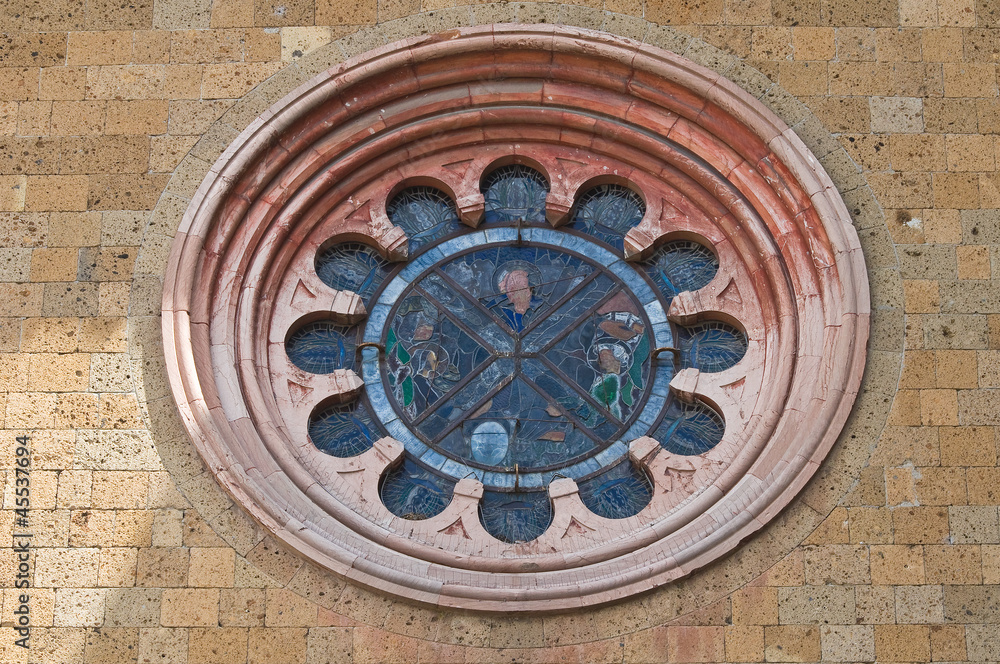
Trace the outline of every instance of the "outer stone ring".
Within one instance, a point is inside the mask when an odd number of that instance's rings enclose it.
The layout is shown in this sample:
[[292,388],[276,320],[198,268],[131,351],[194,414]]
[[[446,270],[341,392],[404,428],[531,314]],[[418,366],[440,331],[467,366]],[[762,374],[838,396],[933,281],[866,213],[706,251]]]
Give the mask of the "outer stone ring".
[[797,137],[760,103],[718,75],[668,52],[601,33],[553,26],[498,25],[463,29],[392,44],[341,64],[302,86],[251,124],[220,158],[192,200],[176,237],[164,290],[163,327],[170,383],[189,434],[220,483],[265,528],[292,550],[358,583],[425,603],[493,611],[557,610],[607,602],[655,587],[721,557],[775,516],[803,487],[837,439],[862,381],[868,328],[868,285],[857,235],[830,179]]

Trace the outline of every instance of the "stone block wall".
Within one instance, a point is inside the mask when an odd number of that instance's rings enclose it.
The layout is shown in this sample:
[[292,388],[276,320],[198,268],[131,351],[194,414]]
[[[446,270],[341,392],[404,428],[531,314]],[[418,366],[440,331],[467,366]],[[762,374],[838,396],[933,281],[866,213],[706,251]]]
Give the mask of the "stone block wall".
[[[17,509],[17,437],[31,436],[31,590],[20,590],[14,537],[0,558],[0,661],[60,663],[507,662],[866,662],[995,661],[1000,659],[1000,486],[996,429],[1000,422],[1000,100],[1000,6],[992,0],[613,0],[576,4],[522,2],[457,4],[452,0],[139,0],[124,4],[99,0],[7,0],[0,4],[0,464],[4,484],[0,534],[24,532]],[[517,618],[437,610],[401,602],[346,583],[275,545],[216,485],[177,423],[162,366],[158,319],[160,288],[169,242],[190,194],[223,148],[269,104],[328,65],[395,39],[462,25],[505,21],[566,23],[657,42],[728,76],[774,109],[819,156],[854,214],[871,275],[875,321],[862,402],[845,435],[801,497],[774,523],[727,559],[689,578],[622,603],[584,612]],[[20,595],[30,591],[30,649],[15,645]]]

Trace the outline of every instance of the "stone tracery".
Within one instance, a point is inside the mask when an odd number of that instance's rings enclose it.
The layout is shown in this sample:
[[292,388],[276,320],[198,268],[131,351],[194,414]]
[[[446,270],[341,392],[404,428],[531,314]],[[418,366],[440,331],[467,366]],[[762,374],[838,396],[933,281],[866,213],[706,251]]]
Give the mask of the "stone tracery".
[[[722,554],[775,513],[803,485],[837,435],[860,379],[867,328],[867,292],[859,248],[836,193],[793,134],[729,83],[672,55],[584,31],[519,26],[468,30],[393,46],[335,70],[248,129],[203,186],[186,217],[172,260],[174,280],[165,290],[164,325],[173,382],[182,413],[217,477],[272,533],[324,565],[373,586],[427,602],[505,610],[556,608],[606,601],[671,579]],[[362,323],[368,331],[385,329],[394,312],[381,299],[392,285],[389,275],[371,277],[364,269],[410,258],[416,276],[432,266],[418,263],[451,233],[508,243],[553,229],[591,233],[632,261],[642,262],[669,302],[647,321],[658,343],[672,324],[694,331],[678,341],[682,364],[669,380],[671,421],[633,421],[621,437],[617,469],[640,468],[652,479],[648,501],[632,516],[611,520],[616,497],[593,486],[587,474],[548,479],[549,490],[523,499],[525,514],[552,509],[543,530],[501,533],[479,509],[498,499],[486,480],[455,474],[449,502],[429,490],[421,500],[397,500],[402,475],[428,472],[404,451],[404,431],[392,428],[362,453],[357,435],[338,453],[316,449],[319,425],[340,433],[354,419],[378,429],[372,346],[352,365],[347,342],[323,372],[304,371],[285,351],[305,327],[328,339]],[[669,255],[698,237],[712,247],[719,273],[697,288],[677,287],[686,274]],[[547,184],[543,227],[537,202],[542,187],[507,188],[507,203],[491,192],[491,175],[518,162],[535,168]],[[619,229],[574,215],[593,190],[632,192],[613,217],[635,221]],[[531,308],[529,270],[510,271],[497,282],[511,306],[499,319],[518,329]],[[745,356],[707,352],[714,373],[702,373],[682,362],[733,329],[746,334]],[[439,213],[404,223],[393,205],[400,194],[439,202]],[[354,270],[321,268],[330,252],[353,260]],[[540,225],[490,226],[510,221],[504,206]],[[584,379],[583,390],[599,401],[611,388]],[[697,442],[708,431],[720,433],[724,417],[726,431],[710,450]],[[630,266],[618,278],[629,285],[647,283]],[[195,284],[212,284],[210,299],[193,298]],[[694,249],[686,262],[696,266],[712,260]],[[490,432],[484,430],[483,458],[491,462]],[[610,348],[596,364],[621,362]],[[627,213],[641,198],[644,214]],[[540,571],[566,572],[539,581]],[[710,403],[710,415],[691,410]],[[624,475],[616,487],[636,484]]]

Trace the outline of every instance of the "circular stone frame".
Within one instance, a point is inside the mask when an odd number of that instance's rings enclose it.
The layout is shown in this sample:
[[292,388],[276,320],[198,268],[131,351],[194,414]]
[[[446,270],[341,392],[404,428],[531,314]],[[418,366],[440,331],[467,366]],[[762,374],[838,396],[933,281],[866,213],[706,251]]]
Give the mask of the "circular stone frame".
[[[814,474],[844,425],[861,383],[869,325],[868,283],[859,241],[833,183],[795,134],[759,102],[719,75],[666,51],[602,33],[558,26],[497,25],[466,28],[397,42],[340,64],[297,89],[251,124],[221,156],[190,203],[173,244],[164,288],[163,333],[168,375],[185,427],[219,483],[275,537],[320,565],[370,587],[430,604],[495,611],[534,611],[594,605],[653,588],[716,560],[777,515]],[[683,469],[650,438],[632,440],[629,454],[656,478],[686,473],[695,487],[679,496],[660,484],[647,510],[626,520],[601,520],[582,507],[571,479],[551,483],[555,520],[545,535],[532,543],[505,545],[475,532],[476,482],[460,481],[452,505],[432,521],[408,522],[387,514],[377,497],[378,478],[403,454],[400,444],[385,438],[359,458],[334,460],[311,447],[303,423],[320,398],[348,397],[364,387],[356,373],[344,371],[276,391],[272,364],[291,322],[323,308],[348,323],[367,315],[356,294],[323,290],[303,271],[303,289],[282,293],[285,276],[332,238],[370,243],[392,260],[406,258],[406,236],[384,216],[391,186],[431,176],[453,195],[463,220],[475,226],[483,211],[478,176],[499,157],[533,159],[532,146],[544,146],[548,217],[555,226],[567,219],[577,193],[609,174],[666,194],[648,199],[644,221],[626,236],[626,258],[642,258],[667,240],[693,233],[708,239],[729,269],[703,289],[676,297],[667,315],[681,322],[709,312],[732,315],[746,327],[750,348],[740,370],[705,376],[682,370],[670,384],[675,394],[696,396],[715,403],[727,417],[726,437],[716,449],[727,458],[697,458]],[[465,148],[467,169],[427,168],[444,152]],[[581,164],[560,151],[588,155]]]

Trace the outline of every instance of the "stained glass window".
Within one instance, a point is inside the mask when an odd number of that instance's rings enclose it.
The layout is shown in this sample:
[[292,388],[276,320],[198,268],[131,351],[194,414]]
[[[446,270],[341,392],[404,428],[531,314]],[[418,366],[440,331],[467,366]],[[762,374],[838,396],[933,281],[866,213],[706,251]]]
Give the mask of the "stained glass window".
[[580,496],[585,505],[597,515],[607,518],[623,518],[635,515],[647,504],[652,496],[652,485],[644,472],[626,459],[620,463],[596,476],[579,483]]
[[433,266],[407,287],[389,318],[384,373],[398,414],[422,441],[447,456],[482,467],[538,469],[561,465],[606,446],[627,428],[638,412],[650,385],[650,325],[640,303],[623,291],[624,283],[596,262],[553,247],[500,245],[459,254]]
[[[440,190],[424,186],[403,190],[386,206],[391,222],[407,231],[411,261],[395,270],[371,247],[355,243],[334,244],[316,256],[316,271],[330,287],[359,293],[369,305],[370,320],[350,329],[322,321],[305,324],[290,335],[285,347],[294,365],[317,374],[350,367],[364,374],[365,397],[354,403],[327,407],[310,418],[309,435],[320,450],[341,457],[362,454],[383,434],[397,438],[405,448],[402,462],[383,477],[379,494],[389,511],[404,519],[426,519],[441,513],[451,501],[456,482],[472,476],[485,484],[479,515],[486,532],[505,542],[532,541],[544,532],[553,518],[547,487],[555,476],[575,478],[584,504],[600,517],[625,518],[641,512],[653,494],[649,477],[628,460],[628,440],[650,434],[672,453],[697,456],[717,445],[725,431],[722,419],[708,404],[683,402],[670,395],[668,385],[677,367],[719,371],[735,364],[746,351],[746,338],[737,328],[715,320],[684,327],[666,323],[665,311],[674,295],[708,285],[720,267],[713,251],[689,239],[667,243],[640,265],[620,260],[625,234],[642,220],[645,205],[635,191],[620,185],[601,185],[582,194],[567,229],[554,229],[544,223],[548,184],[538,171],[517,164],[496,169],[483,179],[486,231],[461,225],[453,201]],[[652,359],[654,347],[679,347],[679,360]],[[358,367],[355,353],[362,336],[370,351]]]
[[547,529],[552,519],[552,506],[547,492],[541,491],[528,492],[524,491],[501,492],[497,491],[486,491],[481,499],[480,508],[480,519],[486,531],[503,542],[518,542],[534,540]]
[[624,247],[624,238],[628,231],[640,223],[645,212],[645,204],[639,195],[627,187],[617,184],[608,184],[594,187],[583,194],[577,202],[570,227],[593,236],[621,251]]
[[745,335],[732,325],[718,321],[706,321],[695,325],[678,327],[678,341],[684,366],[694,367],[706,372],[716,372],[723,371],[733,366],[742,359],[747,349],[747,340]]
[[403,228],[407,235],[409,243],[409,250],[412,256],[422,247],[460,229],[462,225],[457,214],[454,203],[443,191],[427,186],[407,188],[392,198],[387,205],[386,212],[389,218],[394,224]]
[[309,427],[309,436],[317,448],[333,456],[340,457],[350,457],[355,456],[370,448],[375,440],[379,439],[381,435],[368,410],[362,403],[347,405],[335,405],[321,409],[310,418]]
[[645,261],[645,269],[668,302],[680,292],[697,290],[708,284],[718,271],[719,265],[718,260],[714,253],[707,248],[693,241],[684,240],[666,243]]
[[509,165],[494,170],[484,180],[482,186],[485,202],[485,223],[514,222],[521,220],[527,222],[545,222],[545,202],[549,187],[544,177],[538,171],[522,165]]
[[321,280],[333,289],[354,292],[367,302],[389,272],[390,264],[373,248],[360,243],[349,242],[335,244],[318,254],[315,265],[317,273]]
[[354,367],[357,329],[343,327],[327,321],[317,321],[303,325],[291,334],[285,345],[288,356],[294,365],[307,372],[319,374],[327,374],[339,369],[350,369]]
[[383,482],[380,494],[385,505],[393,513],[405,519],[418,520],[432,517],[444,510],[451,501],[454,483],[446,481],[438,474],[431,472],[414,461],[412,457],[406,456],[401,464],[395,469],[389,472]]
[[724,433],[724,424],[721,417],[710,407],[700,402],[686,403],[675,398],[671,398],[661,423],[652,435],[666,449],[674,454],[685,455],[697,455],[709,451],[721,441]]

